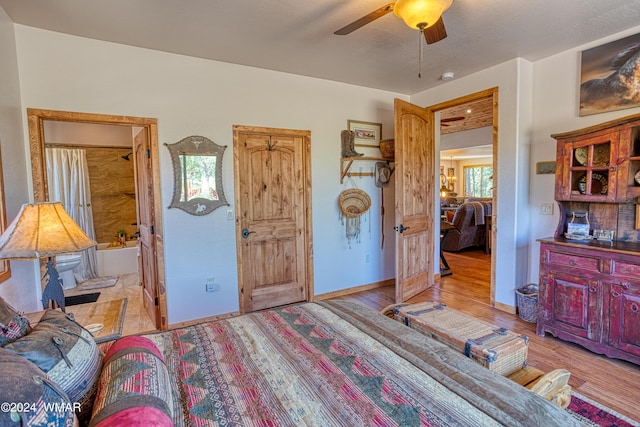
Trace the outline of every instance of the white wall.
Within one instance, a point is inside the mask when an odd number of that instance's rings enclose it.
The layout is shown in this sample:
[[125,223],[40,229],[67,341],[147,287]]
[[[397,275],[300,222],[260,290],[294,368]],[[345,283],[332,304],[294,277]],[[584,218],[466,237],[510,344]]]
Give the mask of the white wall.
[[[20,99],[18,67],[13,24],[2,8],[0,8],[0,77],[0,143],[4,181],[6,209],[8,223],[16,216],[22,204],[27,202],[31,199],[28,185],[27,174],[30,169],[26,159],[22,121],[22,108]],[[25,311],[35,311],[39,309],[40,288],[34,285],[37,280],[38,275],[36,262],[26,261],[11,261],[12,278],[0,284],[0,296],[6,300],[15,307]]]
[[[553,236],[559,220],[557,206],[554,201],[554,175],[535,175],[535,163],[541,161],[555,160],[556,141],[549,135],[583,128],[620,117],[640,113],[640,108],[635,108],[594,115],[579,117],[579,96],[580,52],[640,32],[640,26],[561,53],[534,63],[534,85],[536,89],[533,98],[534,124],[531,135],[531,150],[529,156],[531,172],[529,207],[531,216],[535,218],[530,229],[530,270],[528,275],[530,282],[538,283],[539,265],[539,244],[536,239]],[[554,203],[554,215],[549,216],[538,215],[541,203]]]
[[529,210],[527,209],[529,172],[527,159],[531,121],[530,109],[532,93],[531,63],[522,59],[515,59],[411,96],[411,102],[423,106],[428,106],[495,87],[499,87],[498,113],[499,117],[498,142],[498,166],[494,172],[494,179],[497,175],[499,193],[495,207],[497,219],[496,229],[495,256],[497,260],[495,300],[504,305],[515,306],[515,288],[525,283],[528,267]]
[[[385,189],[386,230],[385,249],[381,250],[380,200],[382,191],[374,186],[373,178],[354,179],[356,185],[369,193],[372,199],[371,215],[365,215],[360,243],[347,245],[338,212],[337,199],[340,192],[354,184],[339,184],[340,131],[346,128],[348,119],[383,123],[383,138],[393,137],[393,100],[398,94],[356,86],[92,40],[16,25],[16,33],[23,115],[27,107],[47,109],[158,118],[159,144],[176,142],[189,135],[204,135],[221,145],[228,145],[224,158],[223,181],[227,199],[233,204],[233,163],[232,128],[233,124],[311,130],[313,239],[315,293],[320,294],[394,277],[392,216],[394,211],[392,188]],[[227,220],[227,208],[222,208],[202,217],[191,216],[178,209],[164,209],[165,251],[169,324],[238,310],[235,230],[233,221]],[[172,168],[167,148],[160,145],[162,204],[167,207],[173,191]],[[205,281],[212,275],[222,290],[215,293],[204,293]]]

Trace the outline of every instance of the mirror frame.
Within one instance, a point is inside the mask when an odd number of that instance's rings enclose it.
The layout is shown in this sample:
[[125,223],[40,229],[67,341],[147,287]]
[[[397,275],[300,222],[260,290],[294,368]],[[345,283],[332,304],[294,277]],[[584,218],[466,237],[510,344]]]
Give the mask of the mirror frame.
[[[201,216],[209,213],[222,206],[229,206],[224,193],[222,178],[222,169],[223,155],[227,145],[223,146],[219,145],[205,137],[196,135],[187,137],[175,143],[171,144],[165,143],[170,153],[173,166],[174,176],[174,187],[172,201],[168,208],[178,208],[192,215]],[[215,177],[216,191],[218,195],[218,200],[214,200],[203,198],[196,198],[186,201],[180,200],[184,183],[182,179],[183,172],[180,160],[180,155],[201,155],[216,156],[216,164]]]

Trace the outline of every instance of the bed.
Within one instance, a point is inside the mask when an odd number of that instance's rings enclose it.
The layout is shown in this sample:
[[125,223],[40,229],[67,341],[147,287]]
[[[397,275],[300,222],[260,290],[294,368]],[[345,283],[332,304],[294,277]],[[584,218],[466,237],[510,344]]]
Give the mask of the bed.
[[331,426],[373,425],[378,426],[489,426],[493,425],[524,426],[565,426],[580,425],[569,414],[521,386],[478,365],[448,347],[372,310],[343,300],[303,304],[251,313],[238,317],[146,335],[160,350],[168,368],[173,422],[176,426],[205,425],[242,426],[300,425]]

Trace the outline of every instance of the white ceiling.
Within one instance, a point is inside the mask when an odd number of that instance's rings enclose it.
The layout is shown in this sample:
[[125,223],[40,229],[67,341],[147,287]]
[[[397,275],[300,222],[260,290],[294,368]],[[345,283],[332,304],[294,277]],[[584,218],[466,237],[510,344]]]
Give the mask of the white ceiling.
[[418,78],[418,31],[412,30],[391,13],[346,36],[335,36],[334,31],[384,5],[388,0],[34,0],[0,0],[0,5],[15,23],[96,39],[354,84],[411,95],[442,83],[440,77],[443,72],[452,71],[460,77],[516,57],[534,61],[633,27],[640,23],[640,0],[456,0],[443,17],[449,37],[433,45],[425,46],[422,78]]

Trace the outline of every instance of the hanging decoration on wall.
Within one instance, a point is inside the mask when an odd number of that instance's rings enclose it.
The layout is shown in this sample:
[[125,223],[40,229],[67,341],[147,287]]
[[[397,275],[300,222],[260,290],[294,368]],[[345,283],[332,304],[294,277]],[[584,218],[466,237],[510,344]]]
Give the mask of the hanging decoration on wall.
[[222,166],[223,156],[226,146],[219,145],[203,136],[189,136],[173,144],[165,144],[170,152],[174,170],[174,191],[172,201],[168,208],[178,208],[192,215],[200,216],[205,215],[222,206],[228,206],[223,190],[222,179]]
[[343,190],[339,197],[338,202],[340,209],[342,222],[345,227],[347,241],[350,247],[352,239],[359,239],[360,235],[360,228],[361,216],[367,212],[371,205],[371,200],[368,194],[365,191],[355,188]]

